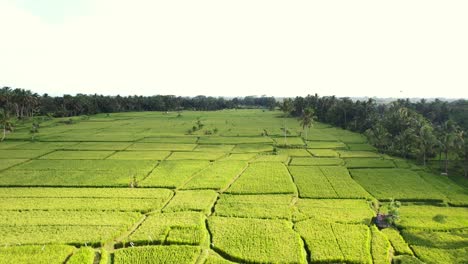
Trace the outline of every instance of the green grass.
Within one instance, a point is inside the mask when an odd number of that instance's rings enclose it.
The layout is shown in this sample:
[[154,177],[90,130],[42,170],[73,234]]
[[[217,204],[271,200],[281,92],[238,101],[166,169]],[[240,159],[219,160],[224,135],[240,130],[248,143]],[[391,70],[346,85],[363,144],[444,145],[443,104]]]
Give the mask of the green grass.
[[281,163],[267,162],[260,162],[258,163],[252,163],[230,187],[227,191],[228,193],[239,194],[286,194],[295,193],[296,189],[294,184],[285,165]]
[[305,144],[305,143],[302,138],[298,137],[286,137],[286,139],[283,137],[276,137],[278,138],[274,138],[274,140],[277,144],[282,145],[287,145],[304,146]]
[[341,165],[343,164],[343,160],[339,158],[315,158],[311,157],[307,158],[303,157],[296,157],[291,160],[290,165],[305,166],[326,166]]
[[197,152],[193,151],[195,152],[174,152],[166,159],[169,160],[216,160],[221,158],[222,157],[226,156],[226,154],[222,152]]
[[247,167],[247,163],[243,161],[223,161],[225,160],[215,162],[204,170],[197,174],[183,186],[183,189],[211,189],[220,191],[228,186],[234,179],[237,176]]
[[371,145],[370,144],[352,143],[348,143],[347,145],[349,149],[349,150],[354,151],[376,151],[377,149]]
[[193,191],[177,191],[175,195],[164,209],[163,212],[168,212],[191,211],[197,211],[209,214],[213,205],[216,200],[218,195],[215,191],[209,190],[197,190]]
[[172,152],[166,151],[119,151],[112,155],[107,158],[107,159],[118,160],[163,160],[168,157],[171,153]]
[[78,142],[43,142],[35,141],[37,142],[21,143],[21,145],[15,145],[13,149],[18,150],[43,150],[47,149],[54,150],[67,149],[72,148],[78,144]]
[[141,171],[148,172],[157,164],[153,161],[143,160],[32,160],[16,167],[15,169],[20,170],[61,170],[98,171],[114,171],[112,172],[121,171],[129,172]]
[[185,246],[148,246],[127,248],[116,250],[114,254],[114,264],[125,264],[129,263],[136,264],[156,264],[175,263],[186,264],[195,263],[200,253],[200,248],[191,246]]
[[366,225],[354,224],[351,225],[347,224],[320,222],[310,220],[300,222],[295,225],[295,229],[301,236],[304,240],[311,253],[311,258],[312,262],[327,263],[341,262],[352,263],[372,263],[372,258],[370,254],[370,241],[371,237],[369,229]]
[[254,218],[271,219],[291,219],[293,210],[292,203],[293,196],[289,195],[221,195],[221,196],[216,205],[215,210],[215,215],[219,216],[232,217]]
[[56,151],[49,154],[40,157],[40,159],[48,159],[53,160],[60,159],[58,160],[68,159],[72,160],[83,159],[104,159],[114,153],[114,151]]
[[280,260],[284,263],[306,263],[306,256],[301,238],[292,229],[291,223],[283,220],[272,220],[250,219],[219,217],[211,217],[208,221],[208,226],[212,236],[212,245],[215,250],[222,253],[232,259],[242,263],[274,263]]
[[370,223],[375,214],[370,208],[366,200],[342,199],[300,199],[296,204],[298,211],[295,216],[295,220],[312,219],[319,222],[325,221],[341,223],[366,224]]
[[407,242],[411,245],[414,245],[427,247],[445,249],[468,248],[468,230],[444,231],[431,231],[416,229],[406,229],[402,231],[402,235]]
[[440,201],[447,198],[435,188],[424,180],[415,172],[410,170],[393,168],[395,169],[356,169],[350,170],[352,177],[371,194],[378,199],[387,200],[394,198],[400,200],[433,200]]
[[383,159],[379,158],[346,158],[345,161],[346,167],[354,169],[355,168],[393,168],[396,166],[395,165],[392,160]]
[[194,212],[178,212],[174,213],[158,213],[150,214],[134,233],[128,238],[128,242],[132,242],[139,245],[156,244],[199,245],[204,241],[207,235],[205,228],[205,218],[202,213]]
[[22,264],[63,264],[68,256],[72,254],[75,248],[73,246],[65,245],[29,245],[27,246],[4,246],[0,247],[0,263],[3,264],[21,263]]
[[152,172],[148,177],[139,183],[140,186],[147,187],[157,187],[176,188],[181,187],[188,181],[197,173],[208,167],[210,163],[208,161],[188,160],[182,161],[164,161],[159,164]]

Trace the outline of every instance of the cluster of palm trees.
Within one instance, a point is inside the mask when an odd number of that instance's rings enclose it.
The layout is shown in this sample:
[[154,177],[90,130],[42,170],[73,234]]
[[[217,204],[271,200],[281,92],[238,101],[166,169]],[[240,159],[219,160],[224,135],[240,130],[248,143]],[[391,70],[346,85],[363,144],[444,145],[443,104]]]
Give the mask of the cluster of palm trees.
[[36,93],[32,93],[31,91],[17,88],[18,89],[12,89],[8,87],[4,87],[0,89],[0,108],[12,114],[15,118],[20,119],[32,117],[39,112],[40,96]]
[[444,173],[448,173],[450,162],[462,167],[466,176],[468,177],[468,140],[465,136],[468,132],[468,101],[461,100],[449,103],[439,100],[428,102],[424,100],[414,103],[408,100],[399,100],[389,103],[377,103],[374,99],[358,100],[352,100],[348,98],[337,98],[333,96],[324,97],[310,96],[304,97],[297,97],[293,99],[285,99],[278,105],[285,115],[290,115],[299,118],[305,137],[307,137],[307,130],[315,120],[365,134],[371,143],[381,152],[408,158],[418,159],[425,167],[428,159],[438,157],[444,164],[443,168]]

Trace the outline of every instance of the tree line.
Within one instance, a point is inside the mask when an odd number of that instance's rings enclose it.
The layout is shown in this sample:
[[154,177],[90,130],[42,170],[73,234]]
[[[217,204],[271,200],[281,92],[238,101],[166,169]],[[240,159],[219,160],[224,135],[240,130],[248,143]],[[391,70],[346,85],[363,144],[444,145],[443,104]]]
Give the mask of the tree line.
[[338,98],[334,96],[320,97],[316,94],[303,97],[297,97],[293,99],[284,99],[279,108],[285,113],[299,118],[303,127],[310,126],[310,120],[314,118],[319,121],[353,131],[365,134],[371,144],[377,148],[379,152],[409,158],[418,159],[424,166],[429,158],[438,157],[445,162],[443,167],[444,173],[448,173],[450,160],[459,160],[466,177],[468,173],[468,141],[467,137],[468,129],[468,100],[459,100],[451,102],[436,100],[429,102],[423,99],[417,102],[412,102],[408,99],[400,99],[387,104],[377,103],[374,99],[360,100],[352,100],[348,98]]
[[220,97],[201,96],[187,97],[168,95],[142,96],[106,96],[96,94],[92,95],[78,94],[74,96],[70,95],[58,96],[50,96],[47,94],[40,95],[24,89],[16,88],[4,87],[0,89],[0,108],[11,114],[14,117],[20,119],[33,117],[36,115],[47,115],[55,117],[65,117],[103,113],[138,111],[162,111],[195,110],[206,111],[239,108],[266,108],[271,109],[275,107],[276,103],[275,98],[266,96],[258,97],[253,96],[239,97],[228,99]]

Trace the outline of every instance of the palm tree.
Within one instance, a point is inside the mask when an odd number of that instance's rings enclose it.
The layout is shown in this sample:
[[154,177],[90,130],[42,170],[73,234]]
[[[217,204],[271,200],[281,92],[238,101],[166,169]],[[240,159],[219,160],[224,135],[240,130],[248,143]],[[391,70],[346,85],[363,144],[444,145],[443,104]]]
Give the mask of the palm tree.
[[444,155],[445,163],[445,174],[448,174],[448,166],[449,160],[448,162],[449,156],[448,158],[450,152],[462,148],[463,144],[463,131],[460,130],[456,124],[456,123],[451,120],[447,120],[442,126],[440,130],[441,134],[439,136],[439,144]]
[[291,112],[293,108],[292,99],[288,98],[284,99],[282,104],[280,105],[280,109],[282,110],[284,114],[283,119],[284,140],[284,143],[287,144],[287,131],[286,122],[286,118]]
[[0,126],[2,127],[3,131],[3,135],[0,141],[1,142],[5,139],[6,135],[6,133],[12,131],[13,129],[13,124],[10,117],[9,113],[3,109],[0,109]]
[[[307,134],[308,130],[312,125],[316,117],[315,118],[314,112],[315,114],[314,109],[313,109],[309,107],[309,108],[304,109],[300,118],[300,124],[305,134],[305,139],[307,143]],[[307,127],[307,131],[306,129]]]
[[418,133],[419,145],[419,150],[422,155],[423,163],[424,167],[426,164],[427,154],[432,152],[434,146],[435,146],[436,142],[436,138],[433,131],[433,127],[428,123],[424,123],[419,129]]

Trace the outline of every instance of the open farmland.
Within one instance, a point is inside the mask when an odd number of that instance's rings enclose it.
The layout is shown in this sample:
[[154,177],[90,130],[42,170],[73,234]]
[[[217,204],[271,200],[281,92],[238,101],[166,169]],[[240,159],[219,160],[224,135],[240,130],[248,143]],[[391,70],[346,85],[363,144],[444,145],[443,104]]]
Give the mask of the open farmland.
[[[468,263],[468,193],[467,188],[446,177],[430,173],[410,161],[377,153],[362,135],[318,123],[311,128],[306,140],[297,119],[283,117],[280,112],[256,110],[224,110],[213,112],[161,112],[100,114],[68,125],[53,119],[43,126],[33,143],[27,133],[19,133],[0,144],[0,263],[81,263],[85,264],[158,263],[191,263],[196,264],[231,263],[390,263],[391,259],[421,261],[428,263]],[[392,198],[403,202],[396,228],[378,229],[372,222],[379,205],[384,206]],[[204,124],[202,129],[186,132],[198,123]],[[286,123],[289,133],[285,140],[282,128]]]

